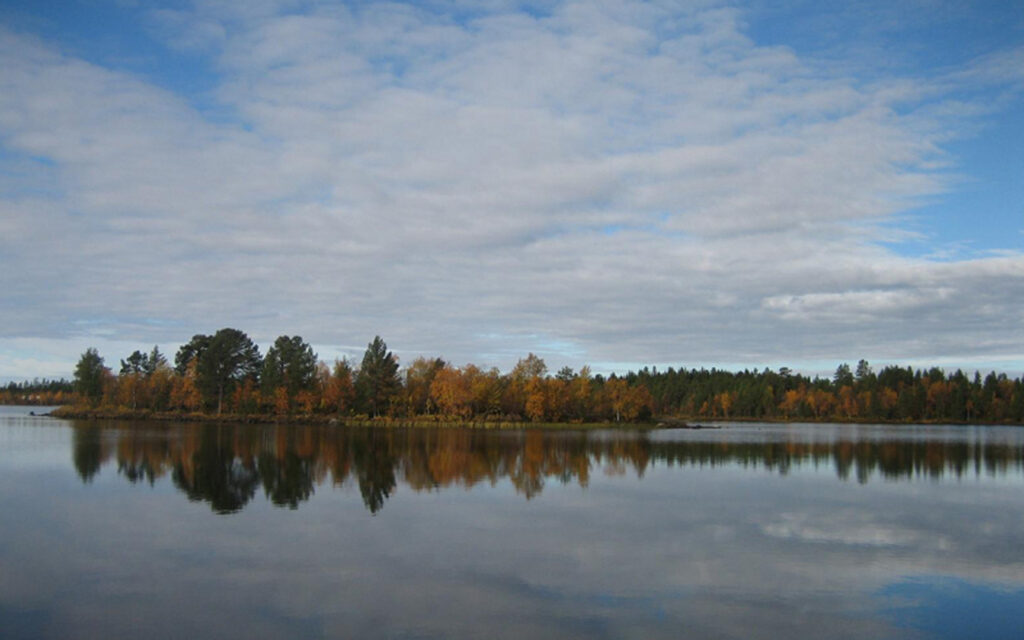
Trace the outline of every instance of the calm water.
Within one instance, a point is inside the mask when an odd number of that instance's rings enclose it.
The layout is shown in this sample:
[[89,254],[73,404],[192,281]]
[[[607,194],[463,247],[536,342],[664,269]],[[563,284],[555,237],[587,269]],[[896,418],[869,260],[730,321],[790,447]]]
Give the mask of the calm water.
[[635,432],[494,432],[71,422],[27,416],[28,408],[0,407],[0,638],[236,637],[359,638],[907,638],[1024,638],[1024,428],[938,427],[727,425],[722,430]]

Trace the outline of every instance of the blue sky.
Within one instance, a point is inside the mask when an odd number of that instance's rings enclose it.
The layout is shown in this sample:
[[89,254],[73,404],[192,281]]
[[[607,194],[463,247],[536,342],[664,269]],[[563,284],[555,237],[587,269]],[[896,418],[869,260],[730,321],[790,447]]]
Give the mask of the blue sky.
[[[758,43],[785,46],[801,54],[850,65],[860,82],[878,81],[893,73],[905,76],[936,77],[997,51],[1019,48],[1024,40],[1024,6],[1017,1],[970,3],[936,2],[854,2],[839,10],[813,2],[769,3],[751,12],[750,34]],[[894,243],[891,248],[903,254],[919,256],[962,255],[978,252],[1024,248],[1024,232],[1020,232],[1024,218],[1024,159],[1024,118],[1019,104],[990,112],[971,131],[951,132],[955,137],[945,144],[953,172],[962,173],[961,180],[952,182],[949,191],[908,212],[904,225],[922,235],[917,242]],[[1003,88],[994,86],[979,93],[998,101]]]
[[590,363],[607,372],[638,366],[784,366],[818,373],[855,360],[1004,370],[1018,376],[1024,368],[1024,151],[1024,7],[1014,2],[960,3],[931,0],[861,3],[669,1],[345,3],[287,1],[89,2],[6,2],[0,14],[0,379],[68,375],[82,350],[95,345],[110,363],[156,343],[169,354],[192,335],[237,326],[265,346],[282,334],[301,334],[326,359],[357,355],[377,333],[406,361],[420,354],[505,368],[532,350],[555,368]]

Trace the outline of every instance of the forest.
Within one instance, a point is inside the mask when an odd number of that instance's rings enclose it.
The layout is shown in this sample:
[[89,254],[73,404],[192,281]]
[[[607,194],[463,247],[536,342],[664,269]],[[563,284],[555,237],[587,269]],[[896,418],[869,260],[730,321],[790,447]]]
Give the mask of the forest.
[[9,382],[6,386],[0,387],[0,405],[18,404],[23,405],[47,405],[51,406],[79,402],[79,396],[76,391],[74,383],[63,378],[56,380],[36,378],[30,381],[16,382]]
[[370,342],[360,363],[341,359],[329,364],[320,360],[300,336],[279,336],[264,356],[243,331],[226,327],[210,335],[197,334],[179,349],[172,364],[155,346],[148,354],[137,350],[122,360],[116,374],[94,348],[82,353],[72,380],[13,383],[0,390],[0,403],[76,405],[80,409],[119,411],[141,416],[151,413],[232,416],[279,416],[377,420],[406,419],[469,422],[591,423],[666,420],[740,420],[1024,423],[1024,381],[1004,374],[920,369],[886,366],[877,371],[863,359],[854,367],[840,363],[832,377],[809,377],[784,368],[733,372],[715,369],[646,368],[620,376],[593,374],[587,366],[576,371],[566,366],[552,374],[541,357],[529,353],[507,373],[470,364],[457,366],[440,358],[416,358],[403,367],[379,336]]

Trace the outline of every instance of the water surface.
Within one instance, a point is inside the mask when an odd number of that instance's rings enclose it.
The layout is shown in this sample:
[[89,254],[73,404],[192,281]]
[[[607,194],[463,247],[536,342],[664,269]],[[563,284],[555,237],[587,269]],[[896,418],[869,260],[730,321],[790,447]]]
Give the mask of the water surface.
[[543,638],[1024,637],[1024,431],[1019,428],[730,424],[717,431],[604,431],[598,432],[345,429],[322,427],[73,422],[26,416],[28,409],[2,408],[0,420],[0,636],[16,638],[168,637]]

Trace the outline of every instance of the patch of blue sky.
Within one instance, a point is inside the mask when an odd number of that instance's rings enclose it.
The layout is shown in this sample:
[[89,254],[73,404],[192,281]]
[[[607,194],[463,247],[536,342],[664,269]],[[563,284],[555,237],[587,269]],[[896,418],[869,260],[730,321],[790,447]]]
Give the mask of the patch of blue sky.
[[[132,6],[128,3],[109,0],[58,0],[43,2],[32,0],[6,0],[0,7],[0,23],[17,32],[28,33],[59,44],[61,52],[103,67],[136,75],[187,100],[198,110],[215,114],[223,107],[211,98],[219,80],[217,73],[205,56],[170,49],[147,28],[147,12],[153,9],[151,5]],[[161,7],[187,8],[184,2],[169,2]]]
[[[1024,3],[1015,0],[978,3],[894,3],[870,0],[838,9],[834,5],[806,2],[757,4],[746,16],[749,36],[758,44],[785,46],[804,58],[848,65],[858,81],[870,83],[880,78],[909,77],[931,80],[961,70],[982,57],[1024,45]],[[1005,87],[965,88],[971,95],[946,95],[946,99],[963,97],[975,102],[981,98],[992,104],[992,112],[964,125],[963,131],[950,131],[951,139],[943,145],[957,177],[948,191],[896,216],[917,239],[902,238],[887,245],[900,255],[938,259],[959,259],[1000,251],[1020,251],[1024,246],[1024,121],[1024,99]],[[920,103],[896,106],[909,110],[921,108]]]
[[623,233],[636,232],[654,234],[664,237],[685,238],[690,235],[682,231],[667,228],[668,223],[672,221],[673,213],[666,211],[647,213],[647,222],[636,224],[614,223],[601,226],[598,230],[603,236],[613,236]]
[[53,167],[57,164],[49,157],[25,154],[0,145],[0,166],[4,171],[13,170],[8,167],[15,166],[23,166],[24,163],[35,163],[44,167]]
[[153,327],[176,327],[184,325],[180,320],[161,318],[156,318],[148,317],[139,319],[138,322],[143,325]]
[[564,340],[541,334],[531,334],[527,335],[498,333],[479,333],[473,337],[484,343],[489,343],[493,346],[499,346],[480,354],[480,361],[473,364],[488,366],[499,364],[513,363],[532,353],[548,361],[549,370],[553,367],[558,370],[565,361],[579,361],[585,358],[586,350],[573,341]]
[[[781,365],[763,365],[754,367],[749,363],[742,364],[735,362],[692,360],[682,360],[678,361],[645,362],[637,361],[597,361],[589,364],[594,373],[622,375],[647,369],[651,371],[664,372],[670,369],[677,370],[714,370],[737,372],[747,369],[761,371],[766,367],[775,371],[782,367],[787,367],[793,371],[810,375],[818,375],[820,371],[813,369],[797,368],[793,363]],[[833,365],[830,371],[834,372],[837,365]]]
[[[972,375],[976,372],[983,376],[991,372],[1003,372],[1018,378],[1024,370],[1024,360],[1017,355],[1010,355],[1003,357],[989,357],[981,356],[973,358],[968,362],[964,358],[950,357],[932,357],[921,359],[911,359],[894,364],[915,369],[929,369],[935,366],[949,374],[959,370],[968,375]],[[876,371],[882,367],[872,364]]]
[[57,163],[50,158],[24,153],[9,147],[6,141],[0,138],[0,195],[13,200],[38,197],[47,198],[59,196],[63,193],[57,183],[56,176],[58,169]]
[[762,0],[749,4],[744,16],[748,34],[758,45],[786,46],[799,55],[858,65],[861,73],[877,72],[887,74],[895,72],[915,73],[958,66],[980,56],[1020,45],[1024,36],[1024,5],[1017,0],[993,0],[975,3],[912,0],[896,3],[886,0],[866,0],[855,3],[823,3],[805,0],[783,3]]
[[556,339],[548,337],[537,336],[532,340],[533,347],[538,354],[543,355],[549,355],[561,358],[572,359],[578,359],[584,356],[585,352],[579,345],[571,341]]
[[955,578],[938,576],[913,578],[885,587],[880,594],[889,604],[883,614],[896,621],[900,626],[925,632],[936,638],[1019,638],[1024,625],[1024,591],[1019,584],[1013,587],[975,583]]
[[658,225],[639,225],[611,224],[601,227],[599,231],[601,235],[611,237],[622,234],[635,233],[642,233],[656,235],[665,238],[673,238],[683,240],[691,238],[691,235],[683,231],[667,229]]
[[[538,19],[550,16],[550,3],[545,1],[510,3],[503,7],[496,7],[493,3],[453,0],[400,0],[394,4],[399,6],[404,5],[437,15],[443,15],[445,20],[462,27],[470,26],[473,21],[492,14],[505,11],[522,13]],[[381,0],[348,0],[345,4],[357,12],[362,8],[382,5]]]
[[[145,317],[117,316],[96,316],[77,319],[71,321],[80,336],[107,339],[111,336],[122,335],[127,332],[130,337],[133,329],[174,329],[184,326],[183,322],[177,319]],[[134,344],[129,336],[127,340],[129,344]]]
[[123,324],[122,320],[112,317],[93,317],[91,318],[82,318],[74,320],[70,323],[80,331],[89,335],[100,336],[106,336],[115,334],[114,326]]
[[1020,108],[994,114],[987,118],[979,135],[949,143],[945,146],[957,165],[952,170],[959,176],[949,191],[906,213],[904,227],[919,237],[915,240],[891,243],[890,248],[901,255],[946,260],[969,258],[1005,251],[1024,251],[1024,112]]
[[[752,363],[754,359],[746,361],[688,360],[657,362],[623,361],[599,361],[588,363],[594,373],[624,375],[630,372],[637,372],[645,368],[662,372],[671,368],[675,370],[715,370],[733,372],[748,370],[759,373],[765,369],[776,372],[787,369],[793,373],[815,378],[831,379],[840,365],[846,364],[855,369],[860,357],[830,360],[824,359],[805,359],[797,358],[786,361]],[[965,367],[963,359],[930,358],[923,360],[908,359],[899,361],[874,359],[868,355],[863,356],[876,373],[887,366],[925,370],[937,366],[948,373],[952,373],[959,369],[972,376],[976,370],[983,376],[992,371],[1013,373],[1017,377],[1019,371],[1024,371],[1024,361],[1012,358],[997,360],[974,359]]]

